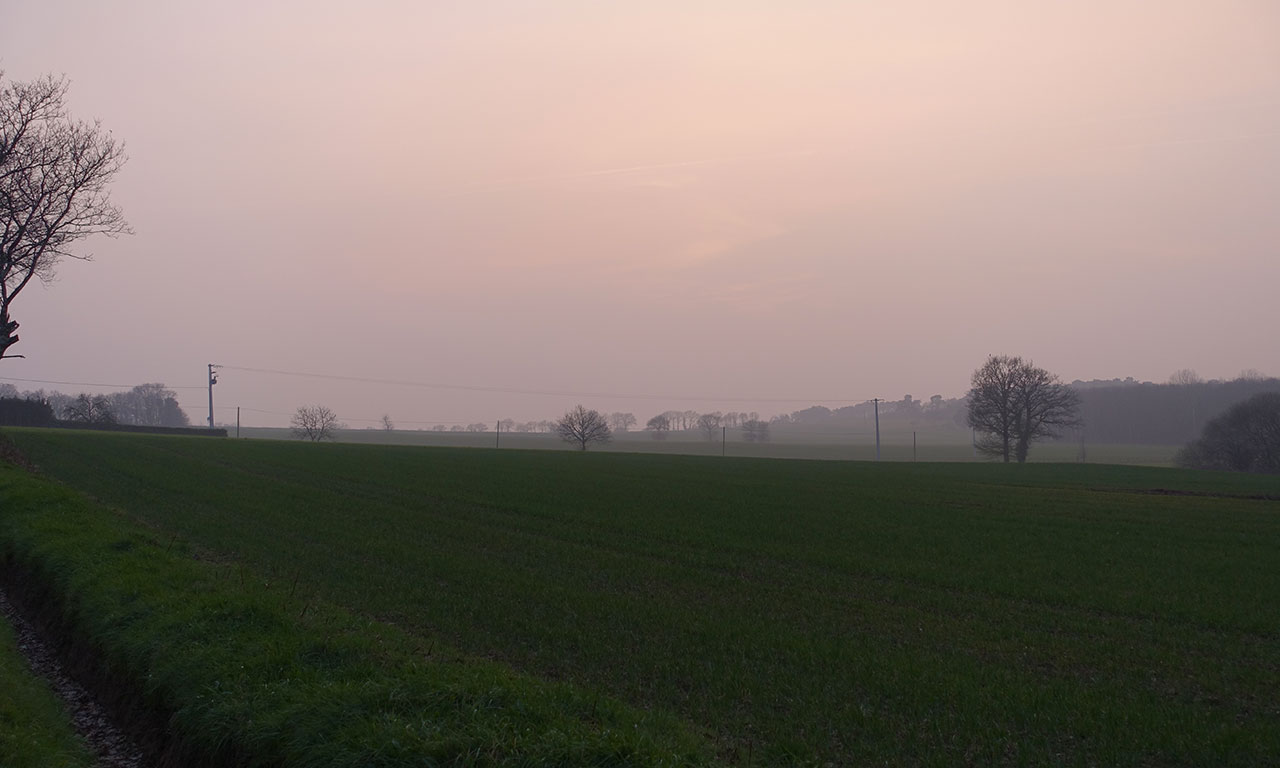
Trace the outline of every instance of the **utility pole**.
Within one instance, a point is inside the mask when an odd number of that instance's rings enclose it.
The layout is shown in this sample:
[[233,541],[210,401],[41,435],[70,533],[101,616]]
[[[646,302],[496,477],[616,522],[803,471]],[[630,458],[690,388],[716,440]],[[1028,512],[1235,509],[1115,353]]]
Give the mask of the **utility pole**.
[[725,449],[727,438],[727,427],[722,425],[722,457],[726,455],[726,447]]
[[240,436],[240,410],[241,410],[240,406],[237,406],[236,434],[237,440]]
[[501,420],[498,420],[495,425],[495,448],[501,447],[500,446]]
[[913,462],[917,461],[917,435],[916,431],[913,431]]
[[876,462],[880,460],[881,456],[880,431],[878,413],[878,404],[881,400],[878,398],[873,398],[875,417],[876,458]]
[[214,368],[222,367],[214,364],[208,364],[208,401],[209,405],[208,420],[208,425],[209,429],[214,429],[214,424],[213,386],[217,383],[217,375]]

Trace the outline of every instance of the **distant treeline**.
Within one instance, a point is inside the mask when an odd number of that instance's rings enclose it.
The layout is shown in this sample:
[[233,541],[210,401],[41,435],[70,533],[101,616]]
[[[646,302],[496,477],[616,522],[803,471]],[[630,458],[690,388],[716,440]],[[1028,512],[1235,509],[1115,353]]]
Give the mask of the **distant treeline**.
[[39,390],[20,392],[12,384],[0,383],[0,425],[21,426],[54,426],[56,422],[66,422],[76,425],[115,425],[144,427],[189,428],[189,418],[178,403],[175,392],[160,383],[141,384],[127,391],[103,395],[78,394],[69,395],[56,391]]
[[921,401],[908,394],[899,400],[867,401],[853,405],[832,409],[822,406],[814,406],[787,414],[775,416],[769,421],[778,433],[806,431],[837,431],[874,429],[877,412],[881,428],[889,430],[968,430],[966,398],[945,399],[940,395],[934,395],[927,401]]
[[[1191,376],[1174,377],[1179,382],[1158,384],[1130,379],[1075,381],[1069,385],[1080,394],[1083,430],[1062,436],[1061,440],[1095,443],[1183,445],[1198,437],[1206,422],[1259,392],[1280,391],[1280,379],[1253,374],[1232,380],[1201,381]],[[924,402],[908,395],[899,400],[885,400],[878,403],[881,430],[968,431],[966,397],[947,399],[937,394]],[[772,417],[771,424],[778,434],[874,430],[876,403],[869,401],[834,409],[816,406]]]
[[[1090,443],[1117,443],[1181,445],[1197,438],[1208,421],[1257,393],[1280,391],[1280,378],[1247,377],[1228,381],[1197,381],[1173,384],[1136,383],[1072,382],[1081,396],[1081,413],[1084,422],[1083,439]],[[1080,433],[1063,439],[1080,439]]]

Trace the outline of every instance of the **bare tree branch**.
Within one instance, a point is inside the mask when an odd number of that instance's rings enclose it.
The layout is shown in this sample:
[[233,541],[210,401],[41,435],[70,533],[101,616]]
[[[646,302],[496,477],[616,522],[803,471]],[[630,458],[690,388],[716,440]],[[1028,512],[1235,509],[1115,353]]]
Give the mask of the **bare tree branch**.
[[131,233],[120,209],[110,202],[109,185],[126,161],[124,147],[98,124],[71,120],[63,105],[68,85],[64,79],[47,76],[28,83],[4,82],[0,71],[0,358],[18,356],[5,353],[17,340],[18,323],[11,319],[10,305],[32,280],[52,281],[57,263],[64,257],[88,260],[91,255],[75,253],[74,244],[98,233],[109,236]]
[[90,395],[82,393],[65,408],[64,419],[71,422],[99,425],[117,423],[110,399],[104,395]]

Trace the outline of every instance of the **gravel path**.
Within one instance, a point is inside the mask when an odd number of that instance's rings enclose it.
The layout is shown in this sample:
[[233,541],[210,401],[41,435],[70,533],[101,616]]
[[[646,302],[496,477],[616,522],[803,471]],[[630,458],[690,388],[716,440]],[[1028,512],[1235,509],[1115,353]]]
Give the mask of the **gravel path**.
[[57,659],[31,624],[19,614],[2,590],[0,590],[0,613],[14,628],[19,649],[36,675],[46,680],[51,688],[63,701],[75,729],[97,756],[99,768],[145,768],[148,764],[142,753],[123,732],[113,725],[102,708],[85,689],[66,675]]

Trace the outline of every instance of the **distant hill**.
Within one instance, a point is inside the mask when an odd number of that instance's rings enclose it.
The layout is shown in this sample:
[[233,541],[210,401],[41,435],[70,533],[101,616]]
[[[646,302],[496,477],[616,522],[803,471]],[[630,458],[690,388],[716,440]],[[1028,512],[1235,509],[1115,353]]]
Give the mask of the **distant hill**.
[[[1280,378],[1246,377],[1227,381],[1215,380],[1178,384],[1138,381],[1130,377],[1123,379],[1074,381],[1069,385],[1080,393],[1084,440],[1090,443],[1181,445],[1197,437],[1205,423],[1233,405],[1261,392],[1280,391]],[[966,397],[946,399],[937,394],[925,402],[907,395],[901,400],[888,400],[879,402],[879,416],[882,429],[968,430]],[[867,402],[834,409],[816,406],[773,417],[772,426],[779,434],[806,432],[816,433],[869,429],[874,425],[874,404]],[[1078,442],[1082,433],[1074,432],[1061,439]]]

